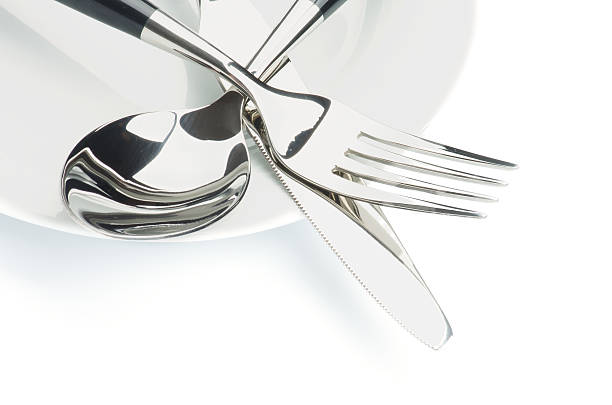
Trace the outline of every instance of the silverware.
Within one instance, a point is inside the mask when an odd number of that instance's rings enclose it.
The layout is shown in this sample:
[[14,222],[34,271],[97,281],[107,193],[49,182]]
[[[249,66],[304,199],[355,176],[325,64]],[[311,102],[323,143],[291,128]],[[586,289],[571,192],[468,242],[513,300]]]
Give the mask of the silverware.
[[495,167],[514,167],[513,164],[443,145],[381,125],[355,112],[341,103],[321,96],[288,92],[267,86],[257,79],[248,71],[198,35],[144,0],[115,0],[111,1],[93,0],[59,0],[70,6],[156,46],[194,61],[215,71],[233,84],[258,107],[250,109],[249,117],[263,137],[264,146],[270,150],[271,157],[278,166],[301,181],[330,190],[342,196],[375,204],[418,211],[472,217],[484,217],[479,212],[417,197],[388,191],[351,181],[347,177],[365,180],[369,183],[382,184],[405,190],[480,200],[493,200],[488,196],[430,182],[380,169],[381,165],[491,184],[501,184],[498,180],[448,168],[409,157],[412,152],[422,153]]
[[61,180],[63,201],[71,215],[79,222],[107,236],[134,239],[155,239],[181,235],[201,229],[222,218],[236,206],[246,191],[250,174],[250,162],[241,123],[243,96],[234,91],[228,91],[212,105],[206,108],[141,114],[122,118],[98,128],[83,138],[70,153],[63,170]]
[[[225,216],[239,203],[247,188],[250,172],[248,154],[241,128],[243,96],[230,89],[225,95],[210,105],[202,108],[141,114],[122,118],[100,127],[82,139],[71,152],[65,164],[61,180],[63,201],[71,214],[77,221],[98,232],[108,236],[129,239],[155,239],[179,236],[202,229]],[[307,28],[312,28],[333,10],[332,5],[339,4],[345,0],[321,1],[314,4],[309,0],[301,0],[296,2],[251,61],[252,66],[274,66],[264,72],[268,81],[288,61],[281,57],[306,34]]]
[[[324,225],[317,228],[324,236],[334,238],[335,251],[342,258],[344,263],[372,296],[376,298],[397,320],[432,347],[436,348],[443,344],[451,333],[445,318],[442,312],[411,263],[404,250],[377,207],[336,194],[310,183],[286,168],[276,165],[273,157],[274,149],[268,155],[268,135],[264,132],[262,137],[253,131],[253,136],[279,176],[296,201],[301,206],[300,200],[307,202],[305,211],[313,223]],[[250,79],[247,72],[236,66],[219,64],[214,66],[218,71],[224,69],[231,71],[236,68],[238,76],[242,75]],[[188,51],[177,48],[177,53],[193,58],[201,52],[195,47]],[[360,230],[365,231],[374,238],[346,237]],[[250,110],[250,116],[255,124],[261,123],[256,111]],[[345,173],[339,173],[347,180],[359,180]],[[281,96],[296,96],[297,93],[288,93],[280,91]],[[344,215],[338,215],[337,209],[341,209]],[[218,50],[208,49],[214,55]],[[203,51],[204,58],[211,56]],[[414,292],[407,296],[406,291]]]
[[[452,329],[445,315],[386,218],[378,206],[346,198],[324,190],[307,186],[275,168],[277,176],[300,209],[325,242],[364,289],[399,325],[429,347],[437,350],[444,345],[452,335]],[[247,130],[256,138],[260,137],[250,125]],[[269,163],[275,166],[266,152]]]

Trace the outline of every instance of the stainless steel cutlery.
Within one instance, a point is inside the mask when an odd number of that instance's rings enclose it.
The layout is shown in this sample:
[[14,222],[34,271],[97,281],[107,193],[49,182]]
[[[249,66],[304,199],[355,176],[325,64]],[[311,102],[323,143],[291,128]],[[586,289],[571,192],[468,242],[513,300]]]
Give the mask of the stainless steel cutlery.
[[[440,348],[452,335],[452,330],[443,312],[383,213],[378,206],[346,198],[324,190],[310,187],[304,183],[297,181],[280,170],[269,160],[281,182],[311,224],[361,286],[395,321],[425,344],[434,349]],[[260,138],[253,127],[248,127],[253,137]],[[270,159],[264,148],[262,152]]]
[[[513,168],[513,164],[447,146],[390,128],[366,118],[337,101],[318,95],[284,91],[263,83],[288,62],[286,51],[315,25],[327,8],[336,6],[342,2],[298,0],[255,58],[250,68],[242,67],[213,45],[144,0],[57,0],[67,5],[163,49],[186,58],[215,71],[235,86],[228,94],[240,94],[245,100],[236,115],[242,113],[245,128],[251,135],[292,197],[360,283],[396,320],[431,347],[439,348],[452,333],[444,315],[378,206],[386,206],[425,212],[480,218],[481,213],[422,197],[421,193],[489,201],[492,197],[416,178],[423,174],[486,184],[504,184],[500,180],[449,167],[440,158],[499,168]],[[233,137],[240,132],[232,116],[223,126],[233,123]]]
[[[499,182],[485,177],[457,171],[405,156],[412,151],[496,167],[513,167],[512,164],[436,143],[384,126],[361,115],[339,102],[319,95],[283,91],[266,85],[216,47],[186,27],[144,0],[117,1],[61,0],[65,4],[84,11],[151,44],[184,57],[215,71],[229,81],[257,106],[249,112],[250,120],[264,136],[264,143],[275,163],[300,180],[349,198],[375,204],[424,212],[473,217],[483,217],[479,212],[425,199],[413,192],[422,192],[446,196],[488,200],[486,196],[418,179],[414,177],[384,171],[379,168],[382,164],[458,178],[497,184]],[[375,183],[395,186],[398,192],[392,192],[347,180],[345,175]],[[119,14],[122,18],[109,18]]]
[[[250,171],[249,159],[241,124],[243,98],[237,91],[229,89],[226,94],[210,105],[195,109],[146,113],[122,118],[99,127],[80,141],[69,155],[62,174],[62,199],[75,219],[96,231],[109,236],[130,239],[156,239],[177,236],[199,230],[222,218],[238,204],[247,188]],[[254,56],[247,68],[254,72],[260,72],[265,81],[270,80],[287,62],[284,54],[345,0],[320,1],[315,5],[309,0],[300,0],[295,3]]]
[[177,236],[199,230],[222,218],[236,206],[246,191],[250,174],[250,162],[241,123],[243,99],[239,92],[229,91],[214,103],[204,108],[139,114],[122,118],[102,126],[84,137],[75,147],[68,157],[63,169],[61,181],[63,202],[74,218],[97,232],[113,237],[132,239],[156,239]]

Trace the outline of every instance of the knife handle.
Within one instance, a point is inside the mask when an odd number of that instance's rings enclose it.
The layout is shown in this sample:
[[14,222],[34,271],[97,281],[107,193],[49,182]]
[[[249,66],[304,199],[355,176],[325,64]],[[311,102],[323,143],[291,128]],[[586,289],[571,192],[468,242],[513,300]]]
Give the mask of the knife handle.
[[147,0],[55,0],[73,9],[91,17],[105,24],[138,38],[140,37],[150,17],[158,9]]
[[288,61],[287,53],[304,39],[304,38],[348,0],[296,0],[287,12],[246,67],[262,81],[267,82],[277,73],[281,70]]

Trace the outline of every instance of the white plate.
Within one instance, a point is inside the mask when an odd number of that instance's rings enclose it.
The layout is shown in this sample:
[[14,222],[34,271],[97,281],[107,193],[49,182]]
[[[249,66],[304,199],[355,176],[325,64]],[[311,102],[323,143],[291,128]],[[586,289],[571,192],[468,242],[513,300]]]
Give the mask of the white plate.
[[[92,21],[50,0],[0,0],[1,50],[5,61],[0,68],[0,106],[3,112],[3,146],[0,150],[0,212],[26,221],[64,231],[92,236],[99,236],[74,223],[63,208],[59,191],[59,178],[66,156],[81,137],[101,124],[129,114],[145,111],[203,105],[215,100],[220,91],[212,74]],[[420,133],[441,104],[460,71],[470,41],[475,0],[389,0],[381,1],[351,0],[293,53],[292,58],[301,77],[311,90],[334,97],[379,120],[402,129]],[[239,61],[246,62],[268,33],[269,28],[293,0],[218,0],[203,3],[202,32]],[[251,184],[241,204],[225,218],[205,230],[182,238],[192,240],[212,239],[251,233],[290,223],[300,219],[299,213],[258,154],[254,152]],[[195,17],[182,1],[158,0],[158,4],[182,19],[197,25]],[[283,72],[285,79],[296,80],[295,72]]]

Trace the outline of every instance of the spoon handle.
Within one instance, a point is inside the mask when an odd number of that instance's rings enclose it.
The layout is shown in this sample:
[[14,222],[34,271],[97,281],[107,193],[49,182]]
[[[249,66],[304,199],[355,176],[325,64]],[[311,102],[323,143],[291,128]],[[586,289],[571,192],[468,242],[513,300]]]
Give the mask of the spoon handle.
[[[193,33],[159,10],[147,0],[55,0],[60,3],[91,17],[107,25],[166,50],[177,53],[176,40],[182,45],[191,42],[202,42],[194,38]],[[288,61],[286,53],[296,45],[347,0],[296,0],[291,8],[281,20],[246,67],[265,83],[282,69]],[[228,63],[233,64],[222,52],[209,52],[215,55],[207,60],[206,66],[212,64],[213,69],[224,76],[228,73],[226,68]],[[184,57],[190,58],[186,53],[178,52]],[[236,84],[236,78],[229,79]],[[245,88],[243,83],[238,87]],[[221,64],[219,58],[224,60]]]
[[55,0],[73,9],[91,17],[105,24],[138,38],[140,38],[143,31],[149,19],[155,11],[156,7],[146,0]]
[[256,90],[259,94],[267,92],[261,82],[244,68],[216,47],[184,25],[168,15],[146,0],[55,0],[93,18],[136,37],[167,52],[181,56],[214,71],[229,81],[245,96],[257,101],[252,92]]

